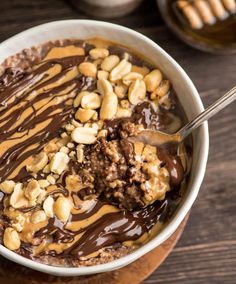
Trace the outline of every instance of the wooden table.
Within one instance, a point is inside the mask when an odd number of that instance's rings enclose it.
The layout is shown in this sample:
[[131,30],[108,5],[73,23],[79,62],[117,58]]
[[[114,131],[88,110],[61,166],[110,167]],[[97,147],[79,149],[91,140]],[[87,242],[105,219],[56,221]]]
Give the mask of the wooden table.
[[[206,176],[197,200],[192,210],[188,224],[177,246],[162,266],[143,283],[150,283],[200,284],[213,283],[236,283],[236,162],[236,103],[233,103],[210,121],[210,153]],[[125,17],[111,21],[136,30],[148,36],[165,49],[187,72],[199,90],[205,106],[212,102],[230,88],[236,84],[236,56],[218,56],[204,53],[188,47],[175,37],[165,26],[159,14],[154,0],[145,0],[142,6],[135,12]],[[53,20],[77,18],[77,19],[90,18],[74,8],[68,1],[58,0],[1,0],[0,37],[1,41],[27,28]]]

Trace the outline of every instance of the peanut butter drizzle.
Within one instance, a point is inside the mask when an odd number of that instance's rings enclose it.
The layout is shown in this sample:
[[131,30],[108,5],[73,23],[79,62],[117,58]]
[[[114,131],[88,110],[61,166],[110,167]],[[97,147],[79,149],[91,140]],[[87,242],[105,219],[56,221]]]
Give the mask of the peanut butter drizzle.
[[[24,169],[34,154],[38,153],[48,141],[59,137],[62,125],[70,120],[72,115],[75,111],[72,104],[74,97],[83,89],[89,88],[94,82],[90,79],[79,74],[77,67],[86,58],[85,49],[73,45],[62,47],[56,47],[50,50],[45,58],[29,72],[19,70],[7,71],[11,74],[4,74],[0,79],[0,154],[1,158],[0,165],[0,182],[6,179],[12,179],[19,181],[29,178],[28,174]],[[55,216],[35,225],[31,224],[28,215],[31,208],[20,211],[26,218],[26,224],[20,235],[22,241],[31,244],[31,249],[24,255],[35,260],[42,255],[48,255],[76,259],[83,257],[95,257],[99,255],[101,248],[111,248],[118,243],[133,247],[148,241],[153,234],[160,230],[162,221],[166,218],[169,213],[168,207],[173,201],[170,194],[165,201],[159,201],[139,211],[133,212],[122,210],[100,199],[82,200],[79,196],[78,192],[68,191],[63,184],[58,184],[47,187],[47,195],[51,195],[55,199],[61,195],[68,196],[74,204],[69,221],[64,224]],[[111,43],[97,39],[92,39],[87,43],[107,48]],[[9,217],[14,217],[9,210],[3,213]],[[145,120],[144,113],[140,114],[140,120]]]
[[[87,83],[86,78],[79,75],[77,67],[84,59],[84,56],[77,55],[64,58],[64,51],[67,56],[72,51],[73,54],[82,54],[81,48],[70,47],[54,51],[52,50],[48,56],[49,60],[46,60],[29,73],[21,72],[13,78],[8,78],[7,87],[3,83],[0,89],[1,93],[0,100],[0,122],[0,154],[1,158],[0,167],[0,181],[6,179],[12,179],[19,180],[25,177],[26,173],[23,169],[28,158],[40,151],[45,143],[56,136],[58,136],[58,132],[60,128],[70,117],[73,112],[72,99]],[[4,74],[0,80],[4,83]],[[60,58],[50,59],[56,55]]]
[[78,47],[73,45],[68,45],[70,46],[62,47],[56,47],[50,50],[47,55],[44,59],[45,60],[47,60],[55,58],[61,58],[75,56],[81,56],[85,55],[85,52],[83,48],[82,47]]

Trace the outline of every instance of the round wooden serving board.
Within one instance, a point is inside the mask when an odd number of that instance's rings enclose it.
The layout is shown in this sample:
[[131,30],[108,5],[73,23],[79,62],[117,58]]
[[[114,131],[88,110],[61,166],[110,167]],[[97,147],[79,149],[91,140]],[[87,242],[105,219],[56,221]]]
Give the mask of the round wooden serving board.
[[57,277],[42,273],[22,266],[12,262],[0,256],[0,283],[15,284],[64,284],[62,283],[71,284],[136,284],[140,283],[156,270],[166,258],[175,246],[182,233],[188,218],[187,216],[175,233],[165,242],[163,244],[134,262],[127,266],[118,270],[100,274],[82,277]]

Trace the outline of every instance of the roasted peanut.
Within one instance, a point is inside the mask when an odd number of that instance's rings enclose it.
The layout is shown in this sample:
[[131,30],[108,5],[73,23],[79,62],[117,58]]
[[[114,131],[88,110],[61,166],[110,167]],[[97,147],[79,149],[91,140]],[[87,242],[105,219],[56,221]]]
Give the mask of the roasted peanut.
[[144,83],[145,81],[147,91],[151,92],[155,91],[155,90],[159,85],[160,84],[163,77],[161,72],[159,71],[161,70],[156,69],[152,71],[144,77]]
[[26,167],[27,171],[35,173],[39,172],[41,170],[47,165],[48,161],[48,157],[46,153],[42,152],[39,153],[39,154],[35,156],[33,160],[31,165],[27,165]]
[[100,66],[103,60],[102,58],[99,58],[95,60],[94,59],[93,64],[98,68]]
[[108,49],[102,48],[93,48],[95,49],[91,49],[89,52],[89,55],[94,59],[103,58],[107,57],[109,54],[109,53]]
[[98,133],[97,137],[98,139],[105,138],[107,136],[108,132],[107,130],[103,129],[104,130],[100,130]]
[[128,100],[121,100],[120,103],[122,108],[127,109],[130,107],[130,104]]
[[75,119],[79,120],[82,123],[89,121],[93,116],[95,112],[96,114],[96,111],[91,109],[87,109],[79,108],[75,114]]
[[71,142],[70,141],[67,145],[67,146],[69,149],[73,149],[75,146],[75,144]]
[[9,202],[12,207],[16,209],[28,207],[29,206],[29,202],[27,198],[25,197],[23,189],[23,185],[21,183],[17,183],[14,188],[14,190],[10,197],[10,198]]
[[68,155],[62,152],[57,152],[52,159],[50,163],[50,168],[51,172],[55,173],[60,175],[67,167],[68,164],[70,159],[69,159]]
[[43,204],[43,208],[45,213],[47,217],[52,218],[54,215],[53,209],[54,203],[54,199],[50,196],[48,196],[45,200]]
[[71,135],[72,140],[76,142],[76,143],[83,144],[93,144],[96,140],[97,130],[92,128],[86,127],[77,127],[79,128],[75,128]]
[[33,224],[35,224],[46,221],[47,217],[44,211],[43,210],[39,210],[35,212],[31,215],[30,220]]
[[[37,198],[36,203],[38,204],[42,204],[42,203],[44,200],[46,196],[46,191],[45,190],[41,190],[41,191]],[[48,181],[47,181],[49,185],[50,185]]]
[[142,67],[134,65],[132,65],[131,72],[133,72],[141,74],[142,76],[146,76],[150,71],[147,67],[144,66]]
[[44,171],[42,172],[47,174],[51,172],[50,169],[50,168],[49,164],[45,166],[43,170]]
[[170,84],[169,80],[162,80],[160,84],[154,92],[152,92],[150,98],[153,100],[157,99],[164,96],[168,93],[170,88]]
[[97,70],[97,66],[90,62],[82,62],[79,66],[78,68],[80,73],[84,75],[85,76],[96,78]]
[[162,106],[164,108],[168,110],[171,108],[172,104],[170,99],[168,95],[162,97],[158,100],[158,104]]
[[115,115],[117,111],[118,103],[118,99],[115,93],[111,92],[113,93],[108,93],[104,95],[102,102],[102,104],[100,110],[100,119],[104,120],[107,119],[112,119]]
[[[65,127],[66,131],[68,132],[72,132],[74,130],[75,126],[71,124],[67,124]],[[56,152],[57,152],[57,151],[56,150]]]
[[149,204],[154,202],[156,200],[163,200],[165,197],[166,192],[170,190],[169,181],[169,174],[167,170],[168,169],[162,168],[160,169],[159,170],[159,174],[155,176],[151,174],[150,177],[149,181],[148,179],[144,184],[141,184],[141,188],[144,189],[145,194],[144,195],[144,201]]
[[110,72],[120,61],[119,57],[116,55],[111,55],[107,57],[106,57],[101,64],[101,68],[102,70]]
[[68,154],[70,150],[69,149],[68,147],[64,146],[63,145],[60,149],[60,152],[62,152],[66,154]]
[[6,228],[4,232],[3,239],[4,246],[13,251],[14,250],[16,250],[20,248],[21,242],[18,234],[17,231],[12,228],[8,227],[9,228]]
[[63,197],[58,197],[53,206],[54,212],[58,219],[63,222],[66,222],[68,219],[69,218],[72,207],[71,201],[67,198]]
[[131,71],[132,65],[131,63],[124,59],[110,72],[109,79],[113,82],[114,82],[121,79]]
[[84,145],[80,144],[79,144],[76,149],[77,157],[77,162],[82,163],[84,158],[84,150],[83,149]]
[[108,79],[109,75],[109,73],[108,72],[103,70],[99,70],[97,73],[97,78],[100,79]]
[[128,86],[137,79],[141,79],[139,80],[143,79],[143,75],[142,75],[139,73],[133,72],[131,72],[129,73],[123,77],[122,82],[126,85]]
[[0,184],[0,189],[3,193],[7,194],[11,194],[13,191],[15,186],[15,182],[11,180],[6,180]]
[[91,92],[93,93],[90,93],[82,97],[81,102],[81,106],[85,109],[96,109],[100,107],[101,103],[101,98],[98,94]]
[[128,89],[127,86],[124,85],[124,84],[120,84],[116,86],[115,85],[114,91],[118,98],[122,99],[126,97]]
[[81,99],[82,101],[83,96],[89,95],[91,93],[87,91],[83,91],[79,93],[76,97],[73,102],[73,106],[76,107],[78,107],[81,103]]
[[80,177],[76,175],[70,175],[66,177],[66,188],[70,191],[76,191],[80,190],[82,185]]
[[17,232],[21,232],[23,230],[26,219],[25,218],[22,214],[20,214],[17,216],[16,217],[12,223],[12,228],[14,228]]
[[29,199],[27,200],[34,201],[35,201],[41,192],[42,191],[38,182],[39,181],[34,180],[30,180],[32,181],[29,181],[24,191],[25,197]]
[[106,94],[107,94],[113,93],[113,88],[111,84],[108,80],[104,79],[101,79],[97,81],[97,88],[99,93],[103,96]]
[[56,182],[55,176],[54,178],[52,175],[48,175],[47,177],[47,181],[52,185],[54,185]]
[[131,104],[135,105],[139,103],[143,100],[144,100],[146,93],[146,87],[144,81],[139,79],[137,79],[130,85],[128,93],[128,98]]
[[118,107],[116,115],[117,118],[126,117],[130,117],[132,113],[131,109],[127,109],[120,107]]
[[73,118],[71,122],[76,129],[76,127],[80,127],[83,125],[74,119]]
[[75,151],[71,151],[69,154],[69,157],[73,159],[75,158],[76,154],[76,152]]
[[43,151],[47,154],[51,153],[56,152],[58,151],[58,147],[55,142],[52,141],[47,144],[45,146],[43,150]]

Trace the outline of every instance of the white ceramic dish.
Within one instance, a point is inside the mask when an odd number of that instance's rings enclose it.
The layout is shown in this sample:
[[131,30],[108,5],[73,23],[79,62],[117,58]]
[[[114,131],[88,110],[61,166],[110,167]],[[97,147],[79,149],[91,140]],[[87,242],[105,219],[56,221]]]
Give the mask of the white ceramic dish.
[[[161,48],[157,44],[141,34],[124,27],[104,22],[85,20],[67,20],[48,23],[32,28],[17,35],[7,40],[0,44],[0,63],[9,56],[19,52],[23,49],[38,45],[46,42],[52,40],[71,38],[84,39],[92,37],[102,37],[127,46],[150,58],[153,63],[157,65],[171,82],[186,113],[188,119],[191,119],[204,109],[199,95],[191,80],[180,66]],[[162,243],[171,236],[181,223],[193,204],[198,194],[204,175],[207,162],[209,142],[208,127],[206,123],[196,131],[193,136],[193,164],[187,192],[180,206],[175,214],[161,232],[153,239],[138,249],[127,255],[119,259],[106,264],[87,267],[75,268],[67,268],[50,266],[32,261],[17,254],[0,245],[0,254],[9,259],[22,265],[47,273],[60,276],[73,276],[93,274],[118,269],[136,260]]]

